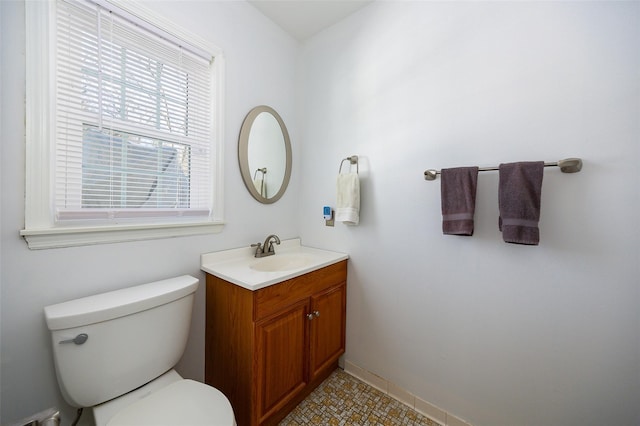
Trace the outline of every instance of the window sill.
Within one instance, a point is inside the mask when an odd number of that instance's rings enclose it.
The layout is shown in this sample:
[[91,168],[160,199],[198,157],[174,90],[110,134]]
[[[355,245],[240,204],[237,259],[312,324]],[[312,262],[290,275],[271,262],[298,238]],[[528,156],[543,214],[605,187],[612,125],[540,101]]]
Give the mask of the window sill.
[[29,229],[21,230],[20,234],[24,237],[30,249],[47,249],[124,242],[165,238],[220,233],[224,226],[224,222],[201,222],[199,223],[177,224],[161,224],[118,226],[82,227],[66,227],[42,229]]

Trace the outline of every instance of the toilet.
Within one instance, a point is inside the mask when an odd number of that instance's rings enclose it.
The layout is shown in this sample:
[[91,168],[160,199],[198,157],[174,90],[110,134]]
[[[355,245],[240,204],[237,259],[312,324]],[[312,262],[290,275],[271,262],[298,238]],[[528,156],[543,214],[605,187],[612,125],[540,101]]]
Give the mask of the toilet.
[[45,307],[44,311],[47,325],[51,332],[55,367],[59,386],[66,401],[74,407],[92,407],[96,426],[142,426],[147,425],[236,426],[232,405],[219,390],[199,382],[182,378],[173,368],[183,355],[189,332],[194,295],[199,283],[198,279],[185,275],[173,278],[87,297]]

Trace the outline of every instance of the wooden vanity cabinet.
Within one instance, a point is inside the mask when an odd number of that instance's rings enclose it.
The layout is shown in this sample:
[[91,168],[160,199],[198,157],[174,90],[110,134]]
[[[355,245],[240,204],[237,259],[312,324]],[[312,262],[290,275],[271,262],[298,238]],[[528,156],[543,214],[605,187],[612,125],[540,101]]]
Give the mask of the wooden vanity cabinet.
[[275,425],[284,417],[337,367],[338,359],[345,349],[346,301],[346,284],[347,264],[346,260],[298,277],[254,291],[249,290],[207,273],[205,372],[205,381],[223,392],[232,403],[238,426]]

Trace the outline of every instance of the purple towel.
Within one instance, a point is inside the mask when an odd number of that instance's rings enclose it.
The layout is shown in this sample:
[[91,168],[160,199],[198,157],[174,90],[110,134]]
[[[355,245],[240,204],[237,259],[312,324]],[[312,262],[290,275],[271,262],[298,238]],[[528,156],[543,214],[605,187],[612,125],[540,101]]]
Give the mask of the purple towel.
[[544,162],[526,162],[499,164],[499,228],[502,232],[504,242],[531,245],[539,245],[539,230],[538,225],[540,214],[540,204]]
[[461,168],[441,169],[441,203],[443,220],[442,224],[443,234],[454,235],[464,235],[469,236],[473,235],[474,229],[474,219],[476,191],[478,171],[478,167],[459,167]]

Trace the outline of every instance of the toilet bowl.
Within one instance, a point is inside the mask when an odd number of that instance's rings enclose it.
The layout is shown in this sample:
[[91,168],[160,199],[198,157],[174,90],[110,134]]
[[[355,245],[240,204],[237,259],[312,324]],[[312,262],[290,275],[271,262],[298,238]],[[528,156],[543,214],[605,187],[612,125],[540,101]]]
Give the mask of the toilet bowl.
[[200,282],[194,277],[183,276],[83,298],[45,307],[45,318],[51,332],[55,367],[59,385],[64,399],[73,407],[92,407],[97,426],[192,425],[236,426],[234,413],[228,400],[220,391],[208,385],[181,377],[173,368],[183,355],[189,330],[194,294]]
[[188,379],[183,379],[175,370],[171,370],[152,382],[111,401],[106,402],[93,407],[93,412],[96,426],[167,426],[174,425],[207,426],[215,425],[226,426],[236,426],[233,410],[228,400],[219,390],[205,384]]

